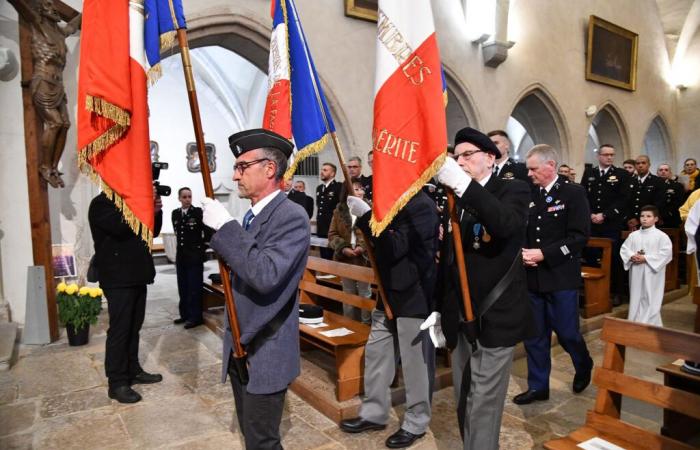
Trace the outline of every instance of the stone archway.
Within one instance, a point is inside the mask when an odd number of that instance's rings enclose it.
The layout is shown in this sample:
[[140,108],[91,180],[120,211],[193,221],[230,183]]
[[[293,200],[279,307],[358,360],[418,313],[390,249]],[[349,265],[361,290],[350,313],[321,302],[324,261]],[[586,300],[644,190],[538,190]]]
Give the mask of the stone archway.
[[589,128],[585,151],[585,163],[589,163],[595,165],[599,163],[596,156],[599,146],[606,144],[611,145],[616,149],[615,164],[621,167],[622,163],[629,152],[627,142],[627,131],[621,116],[616,107],[611,103],[606,103],[594,117]]
[[523,160],[527,151],[535,144],[549,144],[559,151],[563,162],[568,160],[568,140],[565,125],[559,109],[551,96],[546,92],[541,85],[527,90],[520,98],[513,109],[506,126],[506,130],[510,137],[512,146],[511,157],[517,160]]
[[461,129],[468,126],[474,128],[479,129],[478,119],[474,107],[474,103],[471,98],[467,89],[459,80],[449,68],[443,66],[447,88],[447,96],[448,102],[446,107],[447,129],[448,143],[452,144],[455,134]]
[[661,115],[657,115],[651,122],[646,132],[642,147],[642,154],[649,155],[653,168],[658,167],[659,164],[666,163],[671,164],[671,167],[675,169],[674,160],[671,147],[671,141],[669,135],[668,128],[664,120]]

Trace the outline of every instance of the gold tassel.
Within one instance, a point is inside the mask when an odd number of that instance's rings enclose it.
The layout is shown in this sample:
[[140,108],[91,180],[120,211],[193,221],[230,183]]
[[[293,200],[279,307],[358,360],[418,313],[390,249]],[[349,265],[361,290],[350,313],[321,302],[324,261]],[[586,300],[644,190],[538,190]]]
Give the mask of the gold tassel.
[[90,95],[86,95],[86,102],[85,106],[87,110],[109,119],[113,121],[117,124],[127,128],[130,124],[130,113],[124,109],[101,98]]
[[328,134],[325,134],[321,139],[304,147],[304,148],[300,150],[294,155],[294,159],[292,163],[288,168],[284,175],[284,179],[288,181],[292,178],[300,162],[307,157],[319,152],[323,149],[328,142]]
[[162,76],[162,67],[160,62],[150,68],[147,72],[148,86],[150,87],[154,85]]
[[436,174],[440,167],[444,164],[446,153],[442,152],[414,183],[402,194],[382,220],[378,222],[373,212],[370,221],[370,225],[372,233],[375,237],[379,236],[390,223],[398,213],[423,186]]
[[[176,31],[170,31],[160,35],[160,51],[163,52],[170,50],[174,45],[175,43]],[[177,26],[176,22],[174,26]]]

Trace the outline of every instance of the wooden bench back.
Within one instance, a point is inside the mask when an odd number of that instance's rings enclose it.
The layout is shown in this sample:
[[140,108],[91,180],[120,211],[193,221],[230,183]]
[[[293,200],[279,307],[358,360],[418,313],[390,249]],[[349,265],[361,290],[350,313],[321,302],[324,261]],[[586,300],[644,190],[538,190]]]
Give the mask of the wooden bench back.
[[[590,237],[585,247],[598,248],[602,248],[601,264],[600,271],[609,276],[611,268],[612,256],[612,240],[606,238],[594,237]],[[582,273],[591,268],[586,266],[582,266]]]
[[342,278],[347,278],[367,283],[376,287],[376,279],[373,269],[369,267],[353,265],[324,259],[313,256],[309,256],[304,274],[299,285],[302,303],[316,303],[315,298],[311,294],[320,296],[324,298],[367,310],[373,310],[376,304],[375,300],[363,297],[353,294],[346,293],[339,289],[319,284],[316,276],[322,274],[333,275]]
[[594,410],[589,412],[586,425],[604,433],[622,440],[639,443],[640,448],[657,449],[687,449],[691,447],[678,441],[652,433],[636,426],[620,421],[622,395],[629,397],[700,420],[700,395],[666,386],[633,376],[624,373],[625,349],[631,347],[640,350],[693,361],[700,361],[700,335],[607,317],[602,328],[601,338],[606,344],[602,367],[596,367],[594,374],[593,381],[599,388]]

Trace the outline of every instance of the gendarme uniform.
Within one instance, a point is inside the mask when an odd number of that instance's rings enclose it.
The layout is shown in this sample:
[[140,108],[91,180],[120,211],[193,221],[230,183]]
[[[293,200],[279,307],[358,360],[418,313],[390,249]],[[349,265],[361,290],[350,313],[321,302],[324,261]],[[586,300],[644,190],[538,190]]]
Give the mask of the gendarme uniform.
[[528,171],[524,163],[517,162],[511,158],[508,158],[500,168],[496,164],[494,167],[494,174],[499,178],[506,180],[519,179],[523,181],[529,182]]
[[639,218],[641,208],[647,205],[653,205],[657,207],[662,218],[666,207],[665,196],[665,185],[663,180],[657,176],[647,172],[646,177],[642,178],[638,176],[631,179],[629,185],[631,194],[628,206],[628,219]]
[[190,323],[197,324],[202,322],[202,299],[203,267],[206,247],[205,240],[208,236],[207,230],[202,221],[202,208],[191,206],[185,211],[181,208],[174,209],[171,216],[173,227],[177,241],[176,265],[179,297],[179,309],[180,317]]
[[664,181],[665,202],[665,206],[661,217],[663,221],[662,226],[666,228],[679,228],[681,223],[679,209],[683,202],[685,195],[685,190],[682,184],[673,180],[668,179]]
[[322,183],[316,188],[316,194],[317,214],[316,218],[317,222],[317,235],[321,237],[327,237],[330,224],[334,210],[338,204],[341,187],[341,183],[337,182],[336,180],[332,180],[327,186]]
[[604,219],[603,224],[591,224],[591,236],[609,237],[605,234],[618,233],[623,229],[627,201],[630,189],[630,182],[628,173],[623,169],[611,166],[602,172],[599,167],[587,167],[582,177],[581,185],[586,191],[591,214],[603,213]]

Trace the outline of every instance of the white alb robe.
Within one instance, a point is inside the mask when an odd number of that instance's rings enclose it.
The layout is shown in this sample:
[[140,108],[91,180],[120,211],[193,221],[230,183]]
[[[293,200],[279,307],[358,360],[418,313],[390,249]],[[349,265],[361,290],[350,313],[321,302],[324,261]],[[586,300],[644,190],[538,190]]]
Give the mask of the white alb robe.
[[[629,271],[630,301],[628,320],[654,325],[663,326],[660,312],[663,300],[665,281],[665,267],[672,259],[672,243],[669,237],[663,232],[652,226],[651,228],[641,229],[630,234],[621,247],[620,253],[625,269]],[[645,264],[634,264],[630,259],[633,255],[642,250],[646,259]]]

